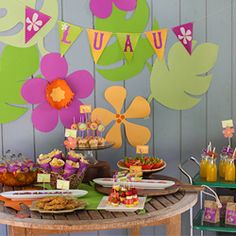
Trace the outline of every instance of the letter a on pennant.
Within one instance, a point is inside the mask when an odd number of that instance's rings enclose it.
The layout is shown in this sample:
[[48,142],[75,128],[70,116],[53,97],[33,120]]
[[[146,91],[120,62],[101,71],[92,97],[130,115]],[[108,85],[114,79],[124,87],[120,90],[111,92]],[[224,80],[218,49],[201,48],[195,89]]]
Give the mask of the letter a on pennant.
[[139,33],[117,33],[117,38],[122,51],[124,51],[123,52],[128,63],[130,63],[132,60],[134,53],[134,51],[135,49],[141,34]]
[[58,24],[60,43],[60,51],[61,55],[64,55],[72,45],[77,38],[78,38],[80,34],[83,30],[81,27],[70,24],[65,22],[59,21],[58,20]]
[[145,32],[145,34],[158,57],[160,61],[162,60],[164,55],[165,49],[166,44],[167,36],[168,29],[162,29],[160,30]]
[[112,33],[111,32],[99,31],[100,30],[87,29],[89,41],[91,49],[91,50],[93,57],[95,63],[97,63],[104,50],[106,46],[109,41],[109,40],[112,35]]
[[25,43],[29,42],[48,22],[51,18],[51,17],[30,7],[26,7],[25,10]]

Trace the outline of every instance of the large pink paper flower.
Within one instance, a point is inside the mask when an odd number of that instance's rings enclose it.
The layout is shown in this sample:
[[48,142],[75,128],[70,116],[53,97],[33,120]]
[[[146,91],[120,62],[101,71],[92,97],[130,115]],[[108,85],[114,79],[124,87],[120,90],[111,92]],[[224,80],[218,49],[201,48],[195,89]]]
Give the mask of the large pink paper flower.
[[115,6],[121,10],[126,11],[131,11],[135,9],[136,7],[137,0],[90,0],[90,8],[93,14],[97,17],[101,18],[105,18],[109,17],[112,13],[113,2],[115,5]]
[[71,124],[75,122],[79,122],[80,115],[80,105],[83,103],[78,99],[86,98],[92,93],[94,86],[94,80],[91,74],[85,70],[76,71],[67,76],[68,69],[68,65],[65,58],[58,53],[49,53],[42,58],[40,66],[41,72],[45,79],[39,78],[34,78],[27,81],[23,86],[21,92],[22,96],[28,103],[35,104],[40,104],[32,111],[32,121],[37,130],[44,132],[48,132],[54,129],[57,125],[59,116],[61,121],[66,128],[70,128]]

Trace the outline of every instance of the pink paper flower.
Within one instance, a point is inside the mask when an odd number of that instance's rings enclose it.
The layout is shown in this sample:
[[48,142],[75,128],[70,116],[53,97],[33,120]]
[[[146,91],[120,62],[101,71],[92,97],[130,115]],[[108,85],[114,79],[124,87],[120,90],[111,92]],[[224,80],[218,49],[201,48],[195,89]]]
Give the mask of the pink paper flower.
[[131,11],[135,9],[136,8],[137,0],[90,0],[90,8],[94,16],[101,18],[105,18],[109,17],[112,13],[112,10],[113,4],[118,8],[121,10],[126,11]]
[[40,104],[32,111],[32,121],[36,129],[37,129],[43,132],[48,132],[54,129],[57,125],[59,116],[61,121],[66,128],[70,128],[74,122],[79,122],[80,115],[80,105],[83,104],[79,99],[87,98],[92,92],[94,88],[94,80],[91,74],[85,70],[76,71],[67,76],[68,69],[68,65],[65,58],[58,53],[49,53],[42,58],[40,66],[41,72],[45,79],[39,78],[34,78],[27,81],[23,86],[21,92],[22,96],[28,103],[35,104]]
[[233,137],[233,133],[235,132],[234,128],[228,127],[224,129],[223,132],[225,138],[232,138]]

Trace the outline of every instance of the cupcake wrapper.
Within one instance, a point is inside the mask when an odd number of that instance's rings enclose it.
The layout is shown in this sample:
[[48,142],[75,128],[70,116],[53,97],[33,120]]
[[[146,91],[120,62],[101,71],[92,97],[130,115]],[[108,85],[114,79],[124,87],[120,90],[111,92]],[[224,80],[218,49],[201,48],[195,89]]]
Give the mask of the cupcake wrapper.
[[20,167],[16,165],[9,165],[8,170],[8,171],[12,173],[12,172],[16,172],[16,171],[20,170]]
[[78,169],[79,168],[72,167],[70,164],[66,163],[65,166],[64,171],[70,173],[76,173]]
[[51,170],[50,164],[48,163],[42,163],[44,164],[40,164],[40,167],[45,170]]
[[58,167],[52,166],[51,165],[51,170],[56,173],[58,173],[62,171],[63,170],[63,166]]
[[84,162],[80,161],[80,166],[78,170],[78,172],[82,172],[87,170],[89,164]]
[[79,158],[76,158],[70,155],[69,156],[68,154],[67,159],[72,161],[77,162],[79,161]]
[[61,153],[54,155],[53,158],[62,159],[63,159],[62,153]]

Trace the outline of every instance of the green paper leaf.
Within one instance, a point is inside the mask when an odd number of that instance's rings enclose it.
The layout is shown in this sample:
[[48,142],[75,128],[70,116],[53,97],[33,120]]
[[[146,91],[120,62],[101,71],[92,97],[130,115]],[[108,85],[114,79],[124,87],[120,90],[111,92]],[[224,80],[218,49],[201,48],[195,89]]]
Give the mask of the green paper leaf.
[[27,48],[18,48],[10,46],[6,46],[3,50],[2,54],[0,58],[0,84],[1,82],[0,91],[0,123],[7,123],[17,119],[24,114],[27,110],[27,108],[21,107],[19,105],[27,104],[21,95],[21,88],[26,79],[30,77],[38,70],[39,66],[39,57],[37,48],[35,46]]
[[[212,74],[205,74],[212,69],[216,62],[218,53],[218,45],[210,43],[205,43],[201,44],[193,50],[192,55],[189,55],[180,42],[176,42],[169,51],[168,59],[168,63],[164,60],[160,61],[156,60],[153,67],[151,75],[151,92],[150,99],[153,97],[161,104],[169,108],[177,110],[183,110],[192,108],[200,102],[201,98],[197,97],[206,93],[209,88],[212,78]],[[193,41],[193,49],[196,44],[196,41]]]
[[[0,33],[7,32],[6,36],[0,36],[0,41],[13,46],[20,47],[29,47],[40,42],[42,47],[42,41],[43,39],[55,25],[57,21],[58,15],[58,4],[57,0],[44,1],[44,3],[40,11],[52,17],[48,23],[26,44],[24,38],[25,34],[24,30],[25,14],[25,7],[26,5],[32,8],[36,8],[35,7],[37,0],[21,0],[23,1],[15,0],[0,0],[0,5],[2,9],[6,9],[7,12],[5,16],[0,17]],[[10,30],[15,28],[17,25],[21,25],[20,30],[13,34],[9,34]]]
[[[154,53],[154,52],[150,44],[146,38],[140,38],[137,46],[135,50],[133,58],[131,62],[121,66],[116,67],[111,69],[107,67],[119,62],[123,62],[124,56],[117,41],[111,45],[106,47],[98,63],[100,67],[96,70],[106,79],[112,81],[119,81],[126,80],[130,79],[135,76],[142,71],[144,67],[146,62]],[[99,30],[110,31],[115,33],[126,32],[130,33],[141,32],[145,31],[145,29],[148,23],[150,12],[147,1],[145,0],[137,0],[137,7],[131,17],[127,18],[127,13],[113,6],[113,10],[112,15],[108,18],[104,19],[96,18],[95,28]],[[157,21],[154,27],[158,27]]]

